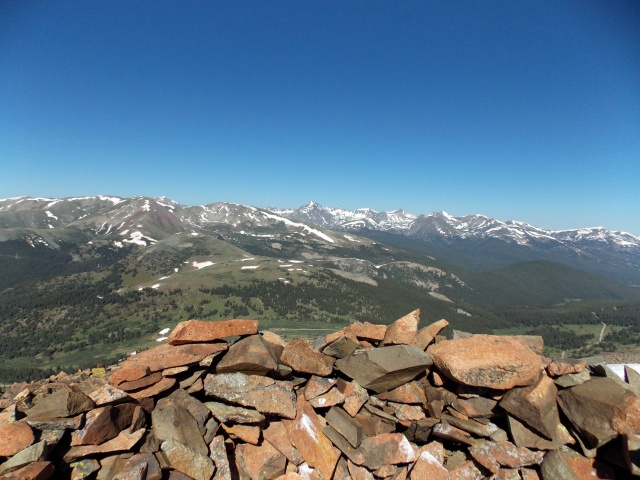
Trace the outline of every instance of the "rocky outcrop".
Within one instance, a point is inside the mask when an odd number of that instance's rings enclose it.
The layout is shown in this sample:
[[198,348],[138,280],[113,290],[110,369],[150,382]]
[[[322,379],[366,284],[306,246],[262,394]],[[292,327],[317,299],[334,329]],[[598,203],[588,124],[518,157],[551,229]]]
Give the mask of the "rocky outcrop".
[[636,392],[635,377],[628,375],[631,385],[608,377],[609,369],[580,360],[552,360],[541,357],[542,339],[467,335],[448,341],[437,334],[447,323],[443,320],[419,329],[419,311],[414,311],[388,326],[356,323],[314,342],[302,338],[288,343],[272,332],[257,333],[257,321],[182,322],[169,337],[170,343],[133,355],[115,367],[55,376],[32,384],[15,384],[0,397],[0,479],[39,479],[59,478],[111,480],[212,479],[443,479],[584,479],[626,478],[640,474],[640,399]]

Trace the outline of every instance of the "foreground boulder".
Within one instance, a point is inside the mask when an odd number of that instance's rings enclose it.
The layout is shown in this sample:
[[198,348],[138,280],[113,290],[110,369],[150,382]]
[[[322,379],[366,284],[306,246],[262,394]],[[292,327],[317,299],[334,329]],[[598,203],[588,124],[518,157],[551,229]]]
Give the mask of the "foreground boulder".
[[521,342],[512,338],[487,335],[474,335],[470,337],[440,342],[427,351],[433,356],[433,361],[440,371],[454,381],[470,386],[506,390],[514,387],[531,385],[537,381],[541,373],[542,365],[540,356],[535,353]]
[[[445,319],[420,329],[417,309],[388,326],[357,322],[314,342],[304,339],[287,342],[273,333],[256,334],[256,321],[182,322],[172,334],[173,342],[135,354],[116,366],[68,375],[63,373],[37,383],[12,385],[0,399],[0,479],[190,480],[275,479],[345,480],[350,479],[426,480],[483,479],[543,480],[628,478],[640,474],[640,400],[632,385],[608,377],[610,370],[602,366],[586,368],[588,361],[543,359],[541,337],[499,337],[455,332],[456,340],[445,340],[437,334],[448,324]],[[630,384],[638,379],[628,373]]]
[[640,435],[640,397],[621,386],[610,378],[602,377],[600,378],[593,378],[584,383],[562,391],[558,397],[560,406],[582,437],[593,448],[599,447],[616,438],[618,434],[629,435]]

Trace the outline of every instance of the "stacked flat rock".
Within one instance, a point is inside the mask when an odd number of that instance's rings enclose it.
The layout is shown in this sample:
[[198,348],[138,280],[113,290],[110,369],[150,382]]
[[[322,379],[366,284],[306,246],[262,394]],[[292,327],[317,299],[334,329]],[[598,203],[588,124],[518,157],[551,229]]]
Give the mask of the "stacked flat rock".
[[544,480],[626,478],[640,473],[640,378],[630,375],[627,384],[596,360],[551,360],[543,357],[540,337],[503,337],[459,333],[450,341],[438,335],[448,324],[444,319],[420,329],[419,311],[414,311],[388,326],[358,322],[313,342],[303,338],[287,342],[272,332],[258,332],[257,320],[197,321],[180,322],[165,344],[131,356],[115,367],[55,376],[32,384],[15,384],[0,397],[0,479],[196,480],[229,479],[491,479]]

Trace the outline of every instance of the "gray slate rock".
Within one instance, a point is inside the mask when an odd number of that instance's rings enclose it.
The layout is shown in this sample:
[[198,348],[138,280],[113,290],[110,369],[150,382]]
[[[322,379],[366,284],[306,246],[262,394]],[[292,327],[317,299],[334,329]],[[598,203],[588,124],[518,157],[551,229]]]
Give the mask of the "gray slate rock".
[[185,407],[168,398],[159,400],[151,415],[154,434],[159,441],[164,441],[172,439],[203,455],[208,455],[208,449],[205,443],[197,422]]
[[27,418],[50,418],[71,417],[88,411],[94,408],[94,402],[87,396],[81,392],[74,391],[68,388],[61,388],[52,394],[44,398],[32,408],[27,411]]
[[335,366],[347,376],[357,381],[362,387],[380,393],[390,390],[408,382],[419,374],[424,372],[428,366],[433,364],[433,360],[418,347],[405,345],[392,346],[370,349],[363,353],[353,355],[336,361]]

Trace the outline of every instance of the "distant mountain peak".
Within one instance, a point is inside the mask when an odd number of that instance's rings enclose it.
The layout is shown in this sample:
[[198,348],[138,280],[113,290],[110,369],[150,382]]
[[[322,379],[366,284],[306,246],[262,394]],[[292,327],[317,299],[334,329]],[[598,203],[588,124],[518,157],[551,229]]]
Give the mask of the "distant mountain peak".
[[238,204],[221,202],[197,206],[181,205],[166,196],[125,198],[106,195],[86,196],[88,197],[48,198],[23,196],[0,200],[0,228],[18,232],[22,229],[44,230],[53,234],[59,229],[76,228],[85,234],[141,244],[145,238],[161,240],[177,233],[221,230],[238,234],[247,234],[255,228],[263,229],[277,224],[293,234],[323,242],[331,243],[345,235],[335,235],[332,231],[351,232],[365,236],[370,232],[390,233],[427,244],[457,248],[488,249],[506,249],[512,252],[510,259],[573,259],[577,262],[587,261],[591,265],[625,269],[633,273],[628,278],[637,278],[640,270],[640,238],[629,233],[607,230],[601,226],[566,230],[548,230],[515,220],[502,221],[479,214],[456,217],[444,211],[415,215],[400,209],[382,212],[367,208],[352,210],[323,206],[313,200],[295,209],[260,208]]

